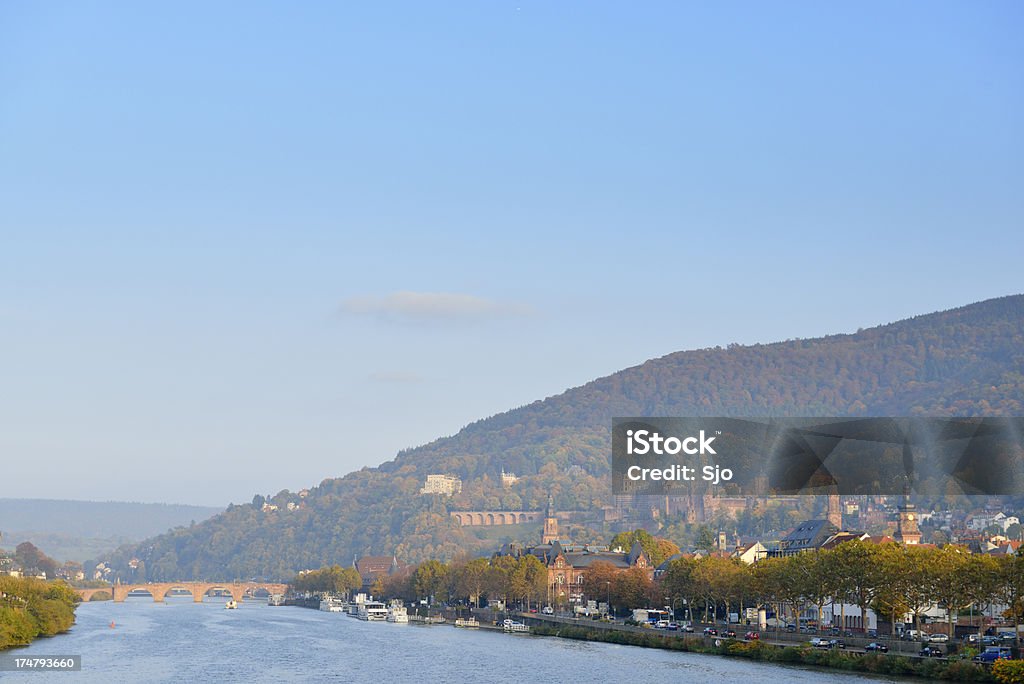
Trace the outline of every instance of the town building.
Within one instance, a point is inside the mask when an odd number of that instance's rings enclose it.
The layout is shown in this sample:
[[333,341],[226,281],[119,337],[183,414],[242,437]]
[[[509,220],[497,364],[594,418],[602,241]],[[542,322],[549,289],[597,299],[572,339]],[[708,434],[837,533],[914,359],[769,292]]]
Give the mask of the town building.
[[606,563],[619,572],[638,567],[652,577],[654,570],[649,557],[637,541],[628,552],[621,549],[609,550],[604,546],[577,545],[559,539],[558,518],[552,500],[549,496],[542,535],[541,544],[530,547],[524,547],[514,543],[507,544],[496,554],[519,557],[525,555],[533,555],[548,569],[548,603],[576,603],[582,600],[583,586],[587,572],[598,562]]
[[785,536],[780,540],[778,548],[769,552],[769,556],[780,557],[788,556],[808,551],[817,550],[840,530],[828,520],[819,519],[801,522]]
[[456,476],[444,474],[427,474],[424,485],[420,490],[420,494],[441,495],[451,496],[461,492],[462,488],[462,480]]
[[407,564],[399,562],[396,556],[389,557],[385,556],[366,556],[353,560],[353,565],[359,574],[362,581],[362,592],[369,593],[376,580],[400,573],[406,570]]

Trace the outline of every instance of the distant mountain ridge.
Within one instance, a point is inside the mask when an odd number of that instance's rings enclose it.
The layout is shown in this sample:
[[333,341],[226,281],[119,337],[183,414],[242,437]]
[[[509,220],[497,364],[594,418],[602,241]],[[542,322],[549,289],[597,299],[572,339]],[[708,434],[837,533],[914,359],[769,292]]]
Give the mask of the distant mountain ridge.
[[223,508],[190,505],[125,502],[101,502],[69,500],[0,498],[0,547],[13,549],[21,541],[31,541],[51,556],[63,561],[68,560],[83,561],[97,553],[108,551],[113,545],[136,541],[159,534],[175,527],[203,521],[220,512]]
[[[395,553],[405,562],[453,555],[479,542],[450,521],[450,509],[537,510],[551,491],[560,509],[588,510],[607,502],[610,492],[610,421],[613,416],[668,415],[778,416],[845,415],[1024,415],[1024,295],[1013,295],[845,334],[811,339],[676,352],[596,380],[553,397],[472,423],[455,435],[400,452],[394,460],[320,483],[304,499],[284,490],[269,501],[277,510],[238,505],[194,528],[175,531],[119,551],[112,560],[121,565],[131,557],[140,557],[153,577],[173,579],[258,576],[287,577],[297,570],[327,563],[347,563],[354,555]],[[428,473],[453,473],[464,479],[463,493],[448,500],[417,494]],[[522,477],[515,487],[503,490],[496,478],[502,468]]]

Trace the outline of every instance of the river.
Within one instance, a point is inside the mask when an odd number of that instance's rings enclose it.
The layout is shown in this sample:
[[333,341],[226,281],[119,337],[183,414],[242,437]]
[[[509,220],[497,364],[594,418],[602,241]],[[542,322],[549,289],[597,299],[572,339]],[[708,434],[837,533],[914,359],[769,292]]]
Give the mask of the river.
[[896,680],[710,656],[608,644],[504,634],[490,631],[460,630],[447,626],[401,625],[363,622],[343,615],[293,607],[271,607],[260,601],[243,601],[237,610],[225,610],[223,599],[210,598],[198,605],[187,597],[169,597],[164,605],[147,598],[131,598],[124,603],[94,602],[79,605],[76,624],[68,634],[39,640],[27,648],[15,650],[16,656],[81,655],[82,671],[62,673],[0,673],[5,681],[128,682],[225,682],[306,681],[371,682],[515,682],[726,681],[769,682],[784,679],[787,684],[833,682],[855,684]]

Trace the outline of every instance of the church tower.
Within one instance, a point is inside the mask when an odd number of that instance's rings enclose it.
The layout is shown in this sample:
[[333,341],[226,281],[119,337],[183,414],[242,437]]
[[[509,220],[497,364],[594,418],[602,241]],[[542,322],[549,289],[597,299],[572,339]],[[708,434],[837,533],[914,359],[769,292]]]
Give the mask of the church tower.
[[914,545],[919,544],[922,536],[919,530],[916,509],[915,505],[909,502],[909,485],[905,485],[901,502],[898,507],[897,518],[897,526],[894,538],[897,543],[908,545]]
[[549,493],[549,498],[545,515],[542,539],[542,544],[549,544],[557,541],[559,537],[557,516],[556,518],[553,502],[553,499]]
[[915,505],[910,502],[910,484],[913,471],[913,462],[911,449],[909,443],[905,442],[903,449],[904,468],[906,473],[901,501],[897,509],[897,526],[894,538],[896,542],[906,545],[915,545],[919,543],[922,537],[918,525],[918,517]]
[[844,530],[843,525],[841,503],[837,487],[833,485],[828,495],[827,520],[840,531]]

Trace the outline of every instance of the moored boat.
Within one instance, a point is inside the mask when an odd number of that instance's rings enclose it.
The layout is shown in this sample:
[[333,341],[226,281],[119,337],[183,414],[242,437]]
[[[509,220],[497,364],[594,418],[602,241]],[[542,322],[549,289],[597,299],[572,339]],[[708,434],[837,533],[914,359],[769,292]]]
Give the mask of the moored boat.
[[383,621],[387,619],[388,611],[383,602],[370,600],[360,604],[357,617],[362,620],[369,621]]
[[404,624],[409,622],[407,608],[399,601],[393,601],[388,608],[387,615],[387,621],[394,623]]
[[514,621],[510,619],[507,619],[502,622],[503,631],[510,633],[529,633],[530,629],[528,626],[523,623]]
[[319,607],[319,610],[327,612],[342,612],[343,608],[341,602],[336,599],[330,597],[326,597],[321,600]]
[[455,620],[454,625],[455,627],[468,628],[479,628],[480,624],[478,620],[474,617],[467,618],[459,618]]

